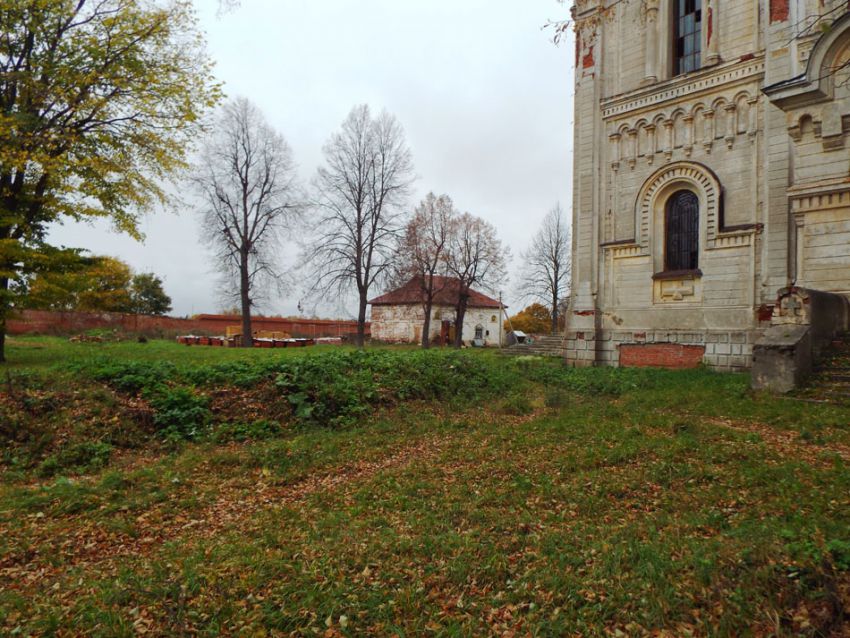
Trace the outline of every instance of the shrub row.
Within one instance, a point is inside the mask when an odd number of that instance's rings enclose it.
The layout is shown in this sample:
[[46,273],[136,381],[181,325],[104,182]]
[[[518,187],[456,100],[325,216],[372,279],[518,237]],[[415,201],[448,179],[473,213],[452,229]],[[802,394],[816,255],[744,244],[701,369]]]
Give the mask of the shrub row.
[[154,424],[164,438],[194,439],[199,435],[210,420],[208,400],[192,389],[218,386],[251,387],[265,381],[273,382],[290,403],[295,421],[334,427],[349,424],[380,406],[416,399],[454,399],[471,400],[500,391],[510,385],[516,374],[516,368],[507,361],[465,352],[440,350],[395,352],[383,350],[365,351],[342,350],[301,357],[270,358],[259,361],[241,361],[193,367],[180,368],[169,362],[147,362],[100,360],[75,365],[73,371],[105,383],[120,392],[145,398],[154,410]]
[[[635,390],[651,387],[661,378],[656,371],[607,368],[577,369],[566,367],[559,361],[528,357],[513,359],[497,358],[473,352],[450,350],[407,351],[373,350],[339,350],[296,357],[271,357],[261,360],[233,361],[210,365],[179,367],[169,362],[147,362],[100,360],[77,365],[76,371],[108,384],[117,391],[144,397],[154,410],[154,424],[163,437],[169,439],[195,439],[204,431],[211,421],[208,399],[196,389],[226,386],[248,388],[264,382],[271,383],[289,402],[295,422],[333,427],[348,425],[379,407],[410,400],[451,400],[474,401],[480,398],[502,394],[530,382],[544,386],[547,392],[546,403],[551,407],[566,404],[563,392],[616,397]],[[526,412],[527,408],[512,406],[513,412]]]

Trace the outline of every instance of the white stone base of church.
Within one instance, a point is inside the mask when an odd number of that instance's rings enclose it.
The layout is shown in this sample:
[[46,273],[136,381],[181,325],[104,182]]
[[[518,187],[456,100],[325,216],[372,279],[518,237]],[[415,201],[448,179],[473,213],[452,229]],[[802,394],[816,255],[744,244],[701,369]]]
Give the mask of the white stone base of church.
[[761,335],[762,330],[740,331],[601,330],[592,331],[567,331],[565,343],[567,361],[577,366],[627,366],[681,368],[695,367],[700,364],[719,371],[730,372],[748,371],[752,365],[753,346]]

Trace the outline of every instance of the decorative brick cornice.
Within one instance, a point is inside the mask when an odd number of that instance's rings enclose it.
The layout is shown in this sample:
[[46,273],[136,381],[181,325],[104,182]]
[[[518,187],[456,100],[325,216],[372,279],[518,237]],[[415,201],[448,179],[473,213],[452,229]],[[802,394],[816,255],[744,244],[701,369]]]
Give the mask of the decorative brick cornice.
[[611,242],[602,245],[603,250],[611,254],[612,258],[616,259],[620,259],[633,257],[637,257],[642,255],[641,247],[632,240],[623,240],[625,241]]
[[694,98],[719,88],[726,90],[732,87],[762,80],[764,73],[764,57],[760,54],[753,58],[715,67],[696,73],[678,77],[601,101],[603,119],[654,109],[669,102],[680,101],[682,97]]
[[811,212],[839,208],[845,208],[850,206],[850,185],[845,181],[836,180],[832,183],[821,183],[808,188],[798,187],[788,190],[792,214],[801,215]]

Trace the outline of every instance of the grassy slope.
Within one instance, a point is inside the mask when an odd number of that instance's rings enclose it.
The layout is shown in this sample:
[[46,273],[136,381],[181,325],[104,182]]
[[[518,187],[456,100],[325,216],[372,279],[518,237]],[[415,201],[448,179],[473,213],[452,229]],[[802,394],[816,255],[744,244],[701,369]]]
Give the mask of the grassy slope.
[[[839,630],[850,581],[850,410],[749,395],[746,377],[705,372],[645,372],[616,376],[620,396],[580,391],[582,381],[597,379],[598,371],[582,371],[559,391],[560,373],[540,365],[493,358],[491,363],[517,379],[513,393],[485,403],[406,403],[345,429],[289,428],[271,440],[229,444],[195,443],[174,452],[139,450],[113,460],[107,469],[89,476],[39,482],[28,472],[8,472],[0,495],[0,632],[131,635],[141,629],[160,635],[200,634],[391,635],[593,635],[665,630],[671,635],[826,635]],[[56,378],[57,355],[86,358],[92,350],[123,358],[166,358],[197,366],[214,357],[269,357],[272,352],[179,348],[170,344],[73,346],[47,339],[12,343],[11,356],[26,355],[26,368],[48,379]],[[78,380],[85,401],[96,391]]]

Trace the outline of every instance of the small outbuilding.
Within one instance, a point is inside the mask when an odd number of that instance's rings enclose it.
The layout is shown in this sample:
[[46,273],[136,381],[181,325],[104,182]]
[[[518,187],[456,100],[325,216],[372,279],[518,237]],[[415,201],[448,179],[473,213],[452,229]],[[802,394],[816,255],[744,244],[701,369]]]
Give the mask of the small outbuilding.
[[[371,300],[371,339],[391,343],[421,343],[424,320],[424,309],[422,288],[420,278],[413,278],[402,286]],[[470,288],[467,308],[462,329],[462,341],[468,345],[498,346],[503,342],[502,313],[500,301]],[[456,308],[460,292],[460,282],[455,278],[437,277],[429,331],[429,337],[432,343],[447,344],[453,340],[456,328],[455,324]]]

